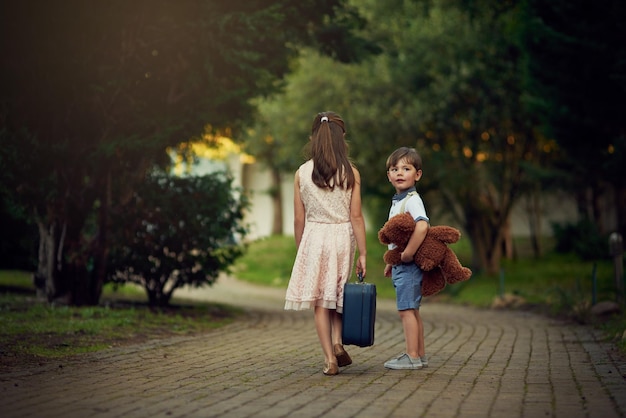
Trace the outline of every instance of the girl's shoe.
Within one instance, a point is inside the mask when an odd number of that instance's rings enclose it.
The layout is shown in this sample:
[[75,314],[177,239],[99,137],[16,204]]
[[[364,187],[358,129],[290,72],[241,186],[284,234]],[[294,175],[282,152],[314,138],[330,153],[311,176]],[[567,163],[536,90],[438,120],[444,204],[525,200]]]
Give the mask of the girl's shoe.
[[325,363],[325,366],[323,370],[324,375],[332,376],[333,375],[337,375],[339,372],[338,365],[335,363]]
[[333,348],[334,353],[337,359],[338,365],[339,367],[343,367],[352,364],[352,362],[351,358],[345,350],[344,347],[340,344],[335,344]]

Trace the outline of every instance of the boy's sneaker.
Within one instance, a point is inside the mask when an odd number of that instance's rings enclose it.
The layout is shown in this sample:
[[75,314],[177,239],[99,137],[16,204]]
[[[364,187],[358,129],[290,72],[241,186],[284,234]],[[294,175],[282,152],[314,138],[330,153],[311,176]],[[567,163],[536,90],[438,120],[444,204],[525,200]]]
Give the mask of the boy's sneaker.
[[424,368],[428,367],[428,358],[427,360],[426,356],[422,356],[421,358],[420,356],[420,360],[422,364],[423,369]]
[[421,369],[423,366],[420,358],[412,359],[409,355],[405,353],[396,358],[390,360],[384,363],[384,367],[389,369],[398,370],[417,369]]

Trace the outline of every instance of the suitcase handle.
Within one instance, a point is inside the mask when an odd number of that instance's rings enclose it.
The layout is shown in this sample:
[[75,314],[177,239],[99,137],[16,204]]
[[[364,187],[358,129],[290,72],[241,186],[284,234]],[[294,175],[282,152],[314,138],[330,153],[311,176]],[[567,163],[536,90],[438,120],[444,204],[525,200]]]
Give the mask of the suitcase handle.
[[363,276],[362,272],[358,272],[360,273],[357,273],[357,275],[359,283],[362,283],[363,281]]

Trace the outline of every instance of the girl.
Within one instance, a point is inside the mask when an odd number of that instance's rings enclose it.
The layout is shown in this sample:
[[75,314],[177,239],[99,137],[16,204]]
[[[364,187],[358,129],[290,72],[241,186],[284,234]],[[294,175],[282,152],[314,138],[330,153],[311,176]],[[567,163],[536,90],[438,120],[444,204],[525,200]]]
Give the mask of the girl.
[[343,293],[344,285],[352,273],[355,253],[358,246],[359,256],[356,263],[356,271],[366,277],[366,246],[364,221],[361,208],[360,173],[349,160],[344,122],[339,115],[333,112],[322,112],[314,118],[310,140],[310,159],[300,166],[295,174],[294,187],[294,229],[297,253],[286,294],[285,310],[314,309],[314,317],[317,334],[324,353],[325,361],[323,371],[324,375],[337,375],[340,367],[350,365],[352,361],[342,344],[342,331]]

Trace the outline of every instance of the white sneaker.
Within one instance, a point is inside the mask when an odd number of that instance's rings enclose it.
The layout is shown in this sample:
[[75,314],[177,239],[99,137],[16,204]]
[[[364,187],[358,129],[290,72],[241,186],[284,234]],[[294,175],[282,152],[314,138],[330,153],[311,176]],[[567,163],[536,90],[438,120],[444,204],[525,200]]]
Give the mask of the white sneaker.
[[404,353],[398,357],[390,360],[384,363],[384,367],[390,369],[397,370],[420,369],[424,366],[419,358],[412,359],[408,354]]
[[421,358],[420,356],[420,360],[422,364],[423,369],[424,368],[428,367],[428,358],[427,360],[426,356],[422,356]]

